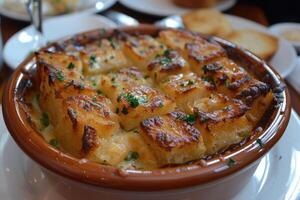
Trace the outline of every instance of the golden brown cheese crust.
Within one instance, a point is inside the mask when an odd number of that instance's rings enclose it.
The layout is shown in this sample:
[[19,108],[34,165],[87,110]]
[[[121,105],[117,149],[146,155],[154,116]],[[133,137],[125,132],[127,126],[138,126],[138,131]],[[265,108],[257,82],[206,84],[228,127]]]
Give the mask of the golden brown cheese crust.
[[144,77],[143,73],[139,72],[136,68],[131,68],[127,69],[123,69],[118,72],[111,73],[103,77],[100,85],[105,94],[107,94],[114,104],[116,108],[116,112],[120,115],[120,122],[124,128],[124,129],[129,130],[134,128],[138,126],[139,122],[146,118],[151,117],[156,115],[165,114],[171,111],[175,108],[175,103],[170,99],[160,92],[152,88]]
[[[109,137],[115,132],[119,130],[118,116],[112,112],[112,105],[109,99],[96,93],[96,91],[82,80],[81,75],[74,71],[75,67],[71,69],[64,69],[65,62],[60,62],[54,58],[62,56],[51,53],[49,54],[38,54],[38,66],[41,80],[40,89],[41,96],[40,101],[41,108],[48,113],[55,130],[55,135],[60,142],[62,147],[73,154],[78,156],[83,153],[88,154],[97,143],[97,139],[90,134],[86,140],[85,127],[89,127],[95,129],[95,134],[99,137]],[[52,58],[46,64],[45,61],[51,56]],[[72,58],[72,56],[68,56],[65,58]]]
[[178,163],[184,163],[191,160],[199,159],[204,153],[205,149],[200,132],[192,125],[185,121],[188,116],[187,114],[180,112],[172,112],[166,115],[158,116],[144,120],[141,124],[142,133],[148,143],[155,153],[156,157],[162,165]]
[[110,38],[110,40],[106,39],[103,39],[99,41],[99,43],[92,45],[87,46],[84,50],[80,52],[81,59],[83,63],[83,70],[84,74],[88,74],[90,75],[102,73],[106,73],[106,72],[119,69],[124,67],[128,67],[131,65],[130,61],[126,58],[119,44],[116,44],[115,39]]
[[175,164],[180,164],[199,159],[209,155],[214,154],[240,142],[250,135],[274,99],[269,85],[254,78],[245,69],[226,56],[226,52],[221,46],[194,33],[186,31],[167,29],[159,32],[159,38],[141,35],[131,35],[120,33],[103,39],[79,37],[65,46],[56,47],[61,52],[52,52],[42,51],[36,54],[38,67],[38,74],[40,91],[40,105],[42,112],[48,113],[53,130],[62,148],[73,155],[87,158],[96,162],[125,168],[150,169]]
[[192,113],[194,105],[202,99],[209,96],[211,92],[211,90],[213,86],[209,83],[204,81],[194,73],[189,73],[187,74],[181,74],[169,76],[168,79],[167,79],[159,84],[160,88],[170,97],[175,101],[178,107],[188,113]]
[[167,76],[180,73],[185,73],[189,71],[189,67],[186,61],[182,58],[178,52],[171,50],[168,49],[164,51],[163,55],[159,55],[154,58],[150,63],[147,68],[147,72],[150,74],[151,78],[158,82],[160,82],[164,80]]
[[138,67],[142,70],[145,70],[147,66],[155,56],[163,53],[165,49],[165,46],[153,38],[149,36],[145,35],[147,36],[141,35],[143,36],[127,36],[125,42],[123,49],[126,56],[132,61],[134,65]]

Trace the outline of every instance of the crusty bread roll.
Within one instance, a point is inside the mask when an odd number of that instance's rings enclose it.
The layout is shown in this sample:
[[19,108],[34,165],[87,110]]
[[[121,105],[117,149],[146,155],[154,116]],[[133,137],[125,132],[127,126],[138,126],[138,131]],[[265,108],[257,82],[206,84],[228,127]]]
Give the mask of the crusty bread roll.
[[219,1],[217,0],[173,0],[174,3],[179,6],[184,7],[191,8],[195,8],[208,7],[213,6]]
[[269,60],[274,54],[277,50],[278,46],[278,39],[275,37],[271,35],[254,30],[250,29],[241,29],[243,30],[238,30],[233,32],[232,34],[227,37],[228,40],[244,48],[249,50],[260,57],[266,60]]
[[199,9],[194,11],[186,13],[182,17],[183,22],[186,28],[192,31],[199,32],[204,34],[208,34],[218,36],[223,38],[227,36],[232,32],[232,28],[229,22],[225,16],[220,12],[216,10],[212,9]]

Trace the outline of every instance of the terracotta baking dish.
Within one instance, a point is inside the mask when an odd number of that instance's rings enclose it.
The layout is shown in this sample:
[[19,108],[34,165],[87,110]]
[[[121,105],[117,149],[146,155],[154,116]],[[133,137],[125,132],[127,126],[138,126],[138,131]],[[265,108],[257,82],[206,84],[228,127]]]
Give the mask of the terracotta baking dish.
[[[242,63],[252,72],[257,75],[259,79],[269,83],[280,98],[282,103],[270,109],[262,123],[264,126],[263,131],[254,135],[242,145],[233,149],[227,154],[209,159],[205,166],[198,164],[191,164],[148,171],[130,170],[120,170],[110,166],[106,166],[91,162],[75,158],[52,147],[31,127],[26,115],[21,109],[20,102],[29,83],[28,79],[35,77],[35,60],[33,56],[28,57],[18,68],[13,74],[6,86],[3,99],[3,111],[5,122],[11,135],[23,151],[31,158],[49,171],[53,172],[61,176],[69,178],[85,185],[90,183],[90,187],[107,188],[130,192],[127,190],[140,191],[163,192],[162,190],[176,189],[176,191],[205,186],[203,191],[208,191],[212,185],[214,190],[217,194],[218,188],[215,184],[221,183],[221,187],[226,188],[230,187],[236,190],[241,188],[251,176],[263,155],[265,154],[273,147],[283,134],[287,126],[289,120],[291,108],[290,103],[290,98],[287,90],[280,89],[284,83],[281,77],[269,66],[263,61],[249,52],[241,49],[231,43],[219,38],[211,37],[210,39],[214,40],[222,45],[227,51],[230,58]],[[141,33],[155,35],[160,29],[156,27],[147,25],[136,27],[128,27],[121,29],[129,33]],[[76,37],[93,37],[99,33],[99,29],[81,34]],[[235,165],[228,166],[227,161],[231,159],[235,161]],[[264,143],[263,148],[257,141],[257,139]],[[226,184],[225,182],[230,179],[236,181]],[[106,33],[111,34],[112,30]],[[45,48],[51,48],[51,45]]]

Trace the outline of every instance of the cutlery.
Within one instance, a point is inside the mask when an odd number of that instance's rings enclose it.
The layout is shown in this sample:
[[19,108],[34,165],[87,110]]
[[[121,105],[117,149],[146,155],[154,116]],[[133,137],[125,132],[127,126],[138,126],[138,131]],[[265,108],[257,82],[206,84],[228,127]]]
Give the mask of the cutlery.
[[134,18],[130,16],[119,12],[113,11],[107,11],[109,12],[105,12],[104,15],[105,16],[113,21],[119,26],[135,26],[139,25],[139,21]]

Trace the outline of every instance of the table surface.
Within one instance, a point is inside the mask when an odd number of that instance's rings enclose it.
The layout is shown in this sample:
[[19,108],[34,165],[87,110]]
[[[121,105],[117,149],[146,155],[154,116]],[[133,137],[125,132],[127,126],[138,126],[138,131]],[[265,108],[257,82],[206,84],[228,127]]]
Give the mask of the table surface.
[[[225,12],[230,14],[235,15],[249,19],[259,23],[263,25],[268,26],[268,21],[263,10],[259,6],[243,3],[237,3],[234,7]],[[1,27],[3,40],[3,44],[15,33],[21,29],[29,25],[29,23],[18,21],[1,16]],[[142,23],[152,23],[160,19],[159,17],[147,15],[133,11],[117,3],[110,9],[113,10],[125,13],[137,19]],[[12,72],[4,63],[0,73],[0,97],[2,97],[3,90],[6,82],[9,78]],[[291,86],[287,84],[287,88],[289,91],[291,96],[292,106],[299,115],[300,113],[300,96]]]

